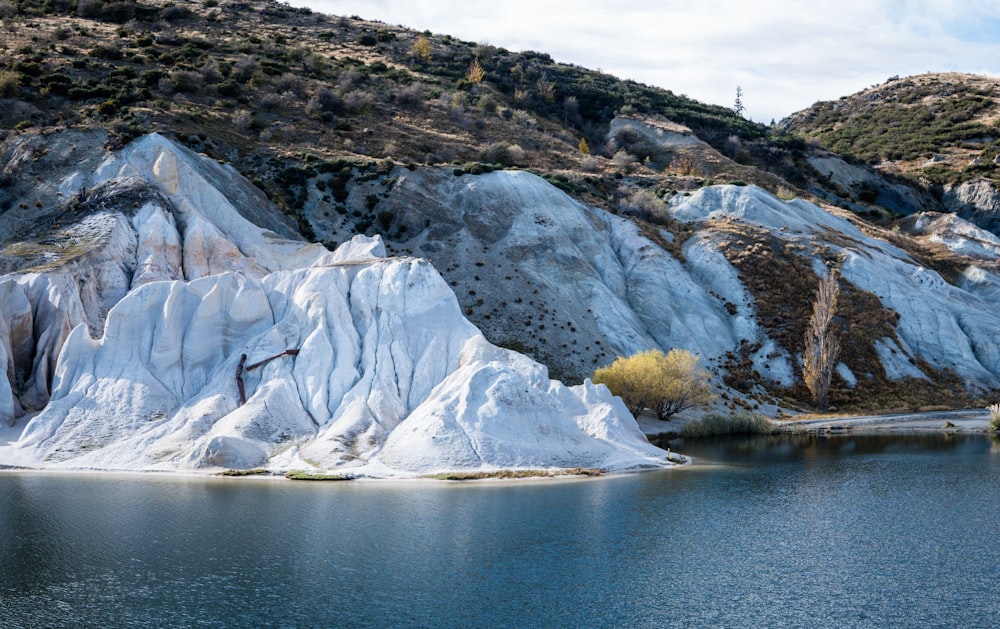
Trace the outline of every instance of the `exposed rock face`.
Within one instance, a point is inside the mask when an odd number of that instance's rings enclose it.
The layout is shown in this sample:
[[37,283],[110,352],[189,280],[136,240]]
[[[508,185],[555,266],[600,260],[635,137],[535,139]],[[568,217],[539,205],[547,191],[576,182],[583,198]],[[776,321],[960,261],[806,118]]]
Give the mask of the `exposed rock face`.
[[[30,304],[31,334],[27,337],[11,334],[21,345],[32,347],[32,368],[15,365],[11,377],[0,384],[0,422],[10,423],[24,412],[39,411],[46,403],[58,354],[70,330],[83,323],[94,338],[101,336],[107,312],[132,289],[156,280],[195,279],[226,271],[238,271],[262,278],[269,271],[302,266],[333,258],[323,247],[284,238],[250,223],[214,184],[222,180],[237,198],[248,196],[249,184],[233,173],[227,183],[219,172],[221,167],[157,135],[149,135],[102,160],[90,158],[91,172],[54,168],[54,175],[63,177],[57,185],[48,184],[63,198],[61,209],[41,208],[41,218],[32,224],[21,211],[0,215],[0,233],[8,234],[8,245],[0,254],[0,265],[13,272],[0,278],[0,282],[13,284],[9,294],[22,293]],[[16,156],[29,151],[38,138],[28,136],[25,147],[7,147]],[[87,139],[75,134],[52,141],[55,147]],[[16,174],[17,163],[10,163],[4,172]],[[4,404],[3,398],[18,401]],[[22,240],[11,242],[19,233]]]
[[[393,171],[391,188],[378,181],[359,183],[351,192],[346,209],[362,211],[365,199],[378,197],[377,209],[392,214],[406,229],[393,248],[429,258],[450,282],[469,317],[494,342],[523,349],[561,373],[580,379],[616,357],[649,348],[684,348],[699,353],[709,368],[723,370],[733,355],[746,354],[758,382],[787,387],[796,382],[800,338],[785,345],[758,321],[759,305],[725,250],[734,229],[772,240],[782,256],[804,258],[806,273],[817,274],[824,260],[843,260],[843,278],[873,299],[873,316],[895,321],[866,344],[876,364],[839,367],[844,382],[863,385],[875,366],[890,379],[935,377],[918,367],[922,360],[933,369],[952,369],[976,390],[996,387],[1000,371],[989,330],[999,322],[985,286],[992,286],[994,273],[978,262],[971,279],[953,285],[902,250],[860,230],[848,217],[800,200],[784,202],[753,186],[716,186],[673,198],[668,211],[673,220],[686,225],[686,231],[651,226],[642,232],[635,222],[577,202],[533,174],[513,171],[458,177],[440,168]],[[350,229],[322,217],[321,204],[315,204],[313,220],[317,233],[334,240],[346,237]],[[977,262],[963,258],[979,237],[967,230],[953,233],[957,265]],[[766,267],[751,272],[767,275]]]
[[984,179],[977,179],[960,184],[943,186],[942,202],[946,210],[968,220],[977,225],[994,233],[1000,232],[1000,193],[992,182]]
[[330,253],[322,247],[282,238],[249,222],[231,201],[217,167],[157,136],[147,136],[102,162],[93,174],[72,174],[64,194],[77,200],[60,217],[71,224],[42,234],[50,245],[41,252],[7,251],[7,264],[23,271],[0,277],[0,358],[8,376],[0,380],[0,419],[20,429],[17,441],[0,447],[0,462],[19,465],[125,469],[300,468],[348,471],[365,475],[410,475],[442,470],[572,467],[623,469],[669,464],[663,451],[648,444],[623,404],[601,386],[566,387],[549,379],[543,365],[488,343],[463,316],[452,291],[427,261],[411,258],[387,259],[380,239],[357,237]]
[[[972,388],[991,389],[1000,385],[1000,353],[992,337],[1000,322],[1000,315],[987,294],[949,283],[938,273],[923,266],[898,247],[866,234],[847,219],[800,200],[784,203],[758,189],[721,186],[704,189],[674,205],[671,212],[675,218],[708,226],[713,220],[732,219],[814,253],[813,265],[822,263],[816,254],[826,248],[826,256],[841,259],[841,276],[855,287],[877,297],[882,308],[898,315],[892,335],[874,341],[883,367],[889,379],[928,377],[915,364],[921,359],[937,369],[953,369]],[[996,273],[979,267],[977,274],[981,282],[996,282]],[[970,236],[983,235],[966,224],[964,232]],[[865,374],[852,374],[857,379]],[[961,232],[953,229],[953,237]],[[708,240],[717,238],[709,233]]]
[[[874,202],[880,206],[898,214],[905,214],[936,209],[936,204],[920,189],[914,186],[890,181],[871,169],[849,163],[837,155],[813,155],[808,158],[809,164],[822,176],[826,177],[830,182],[855,196],[860,196],[869,203]],[[837,201],[832,194],[826,193],[830,200]],[[824,191],[816,187],[815,192],[822,195]]]
[[[397,170],[393,187],[386,192],[379,181],[358,184],[350,195],[349,209],[379,194],[378,211],[391,213],[409,235],[395,249],[430,259],[452,284],[470,320],[488,332],[492,341],[525,351],[570,378],[582,380],[597,367],[612,362],[615,357],[658,346],[686,348],[712,359],[721,356],[754,330],[744,318],[731,316],[717,290],[722,286],[729,300],[748,303],[731,269],[693,242],[685,265],[641,233],[636,223],[580,203],[535,175],[519,171],[498,171],[484,175],[456,177],[445,169]],[[315,205],[314,228],[324,239],[339,240],[348,237],[349,231],[323,219],[320,205]],[[663,229],[661,238],[674,238]]]
[[[0,464],[140,469],[307,468],[385,475],[514,467],[599,467],[613,469],[665,464],[665,454],[646,443],[625,407],[604,388],[587,383],[566,388],[530,357],[488,344],[476,325],[492,340],[525,352],[582,381],[597,366],[647,348],[690,348],[718,373],[742,359],[753,386],[790,386],[797,380],[799,338],[781,338],[789,310],[762,317],[769,286],[783,283],[766,265],[780,259],[797,261],[792,272],[815,277],[825,262],[836,260],[853,295],[869,308],[857,322],[868,358],[845,355],[836,372],[847,385],[862,387],[873,377],[931,379],[948,368],[976,392],[1000,386],[1000,353],[994,341],[1000,284],[994,265],[1000,241],[955,216],[916,215],[910,223],[915,238],[949,251],[956,272],[946,279],[845,213],[798,200],[785,202],[753,186],[715,186],[671,198],[663,225],[643,224],[579,203],[532,173],[513,171],[459,176],[445,169],[403,169],[352,184],[343,213],[329,219],[313,185],[307,210],[319,235],[344,243],[334,252],[287,237],[246,220],[253,187],[226,169],[154,135],[91,162],[92,170],[65,169],[52,187],[62,206],[41,209],[35,224],[19,209],[0,215],[3,242],[0,283],[0,426],[19,440],[0,448]],[[397,257],[387,258],[382,238],[354,237],[346,217],[374,209],[385,214]]]
[[[568,388],[548,379],[545,368],[515,353],[492,346],[462,317],[452,292],[428,263],[417,259],[388,260],[372,258],[267,275],[262,281],[234,271],[189,282],[154,282],[132,292],[110,311],[103,337],[93,340],[81,325],[65,341],[48,406],[28,424],[15,449],[22,463],[120,468],[244,468],[269,466],[276,458],[283,466],[362,469],[367,473],[423,473],[446,469],[488,469],[518,467],[631,467],[664,463],[662,452],[647,444],[625,408],[603,388],[590,385]],[[248,400],[242,405],[235,376],[239,371]],[[279,355],[259,368],[252,365]],[[292,347],[298,354],[280,356]]]
[[986,261],[994,260],[1000,257],[1000,237],[955,214],[946,214],[931,212],[924,212],[911,217],[904,223],[913,235],[924,237],[927,242],[937,244],[956,254]]

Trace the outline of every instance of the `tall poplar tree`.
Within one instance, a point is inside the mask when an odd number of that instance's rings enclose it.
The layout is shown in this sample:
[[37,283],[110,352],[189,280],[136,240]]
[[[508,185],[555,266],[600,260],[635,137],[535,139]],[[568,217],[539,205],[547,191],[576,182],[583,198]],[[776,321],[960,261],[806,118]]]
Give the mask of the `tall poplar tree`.
[[805,347],[803,353],[803,376],[805,383],[811,394],[814,402],[823,413],[827,410],[828,397],[832,376],[840,354],[840,343],[839,338],[831,326],[836,311],[839,291],[835,270],[830,270],[825,277],[820,279],[813,311],[805,337]]

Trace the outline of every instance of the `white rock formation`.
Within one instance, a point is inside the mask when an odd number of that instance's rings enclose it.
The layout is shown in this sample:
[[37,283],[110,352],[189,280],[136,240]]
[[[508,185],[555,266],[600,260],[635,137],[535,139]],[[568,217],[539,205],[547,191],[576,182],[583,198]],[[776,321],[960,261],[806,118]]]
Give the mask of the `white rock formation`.
[[1000,228],[1000,191],[992,181],[982,178],[977,178],[958,184],[947,184],[943,187],[942,196],[942,204],[945,209],[973,222],[977,225],[995,232]]
[[[748,346],[758,348],[749,358],[763,380],[786,386],[796,383],[798,356],[771,339],[756,319],[757,305],[719,246],[725,237],[714,227],[718,221],[732,221],[767,234],[818,262],[817,247],[844,259],[843,277],[860,289],[875,294],[884,308],[900,314],[893,336],[872,345],[871,352],[885,358],[883,366],[887,378],[927,377],[917,365],[921,360],[938,369],[952,369],[975,389],[1000,385],[1000,369],[990,332],[999,322],[995,305],[1000,297],[1000,282],[987,262],[997,259],[989,235],[951,217],[948,230],[937,229],[942,244],[958,254],[979,257],[958,282],[950,283],[899,248],[862,230],[844,214],[800,200],[782,201],[754,186],[715,186],[671,199],[669,216],[688,227],[680,258],[661,245],[677,238],[661,229],[662,241],[629,220],[579,203],[531,173],[512,171],[457,177],[442,169],[398,170],[388,191],[378,182],[358,184],[347,206],[352,211],[370,195],[381,194],[378,209],[389,211],[409,228],[395,247],[431,259],[454,287],[471,320],[499,342],[521,347],[563,372],[582,377],[617,357],[650,348],[686,348],[699,354],[709,369],[720,370],[730,354]],[[312,214],[317,232],[336,241],[347,234],[323,219],[319,203]],[[869,373],[850,373],[846,365],[839,370],[845,382],[862,384]]]
[[[936,272],[921,265],[898,247],[866,234],[845,218],[803,201],[781,202],[766,192],[753,187],[718,186],[702,190],[672,207],[673,217],[687,221],[702,222],[723,216],[735,217],[759,229],[768,231],[789,242],[813,245],[822,243],[843,259],[841,270],[843,277],[857,287],[878,297],[883,307],[900,314],[895,330],[898,340],[882,340],[876,347],[889,378],[926,377],[915,364],[919,358],[940,369],[952,369],[974,388],[994,388],[1000,384],[1000,350],[993,339],[1000,323],[1000,313],[987,292],[971,291],[964,286],[949,283]],[[987,244],[991,239],[980,231],[951,229],[951,247],[962,249],[954,240],[964,233]],[[977,247],[976,252],[987,255],[989,249]]]
[[414,258],[386,258],[381,239],[357,237],[331,253],[320,247],[282,238],[247,221],[218,186],[226,172],[158,136],[147,136],[106,160],[94,175],[75,173],[65,179],[66,194],[85,204],[102,194],[102,207],[60,233],[60,242],[83,243],[81,254],[54,256],[46,266],[0,278],[0,364],[6,365],[6,378],[0,379],[0,416],[18,438],[0,445],[0,464],[36,467],[163,470],[266,467],[276,469],[344,470],[353,475],[403,476],[450,470],[483,471],[511,468],[598,468],[616,470],[669,465],[665,452],[649,444],[622,403],[600,385],[565,386],[549,378],[544,367],[516,353],[493,346],[463,316],[453,292],[428,262]]
[[[462,316],[452,292],[427,262],[415,259],[370,258],[271,274],[262,280],[234,271],[192,281],[152,282],[133,291],[110,311],[102,338],[94,339],[79,325],[65,342],[47,407],[27,424],[21,437],[7,452],[8,461],[24,465],[134,469],[245,468],[270,466],[274,456],[303,468],[352,469],[364,474],[419,474],[442,470],[584,467],[622,469],[665,464],[665,453],[648,444],[624,406],[603,387],[587,384],[569,388],[549,379],[545,368],[522,356],[490,345]],[[236,378],[243,355],[247,402],[242,405]],[[298,350],[255,368],[251,366],[289,349]]]
[[[723,252],[724,224],[758,231],[819,267],[821,251],[842,259],[842,277],[899,315],[890,334],[870,341],[888,378],[932,378],[934,369],[951,369],[975,390],[1000,387],[1000,353],[993,337],[1000,326],[996,239],[955,218],[914,217],[914,234],[968,262],[957,277],[945,278],[839,213],[800,200],[784,202],[753,186],[717,186],[674,197],[668,205],[670,226],[643,225],[580,203],[533,174],[513,171],[459,177],[444,169],[397,170],[387,179],[354,183],[346,213],[327,220],[316,197],[307,206],[320,237],[344,242],[334,253],[253,224],[252,187],[227,168],[149,135],[85,172],[65,172],[59,190],[80,205],[46,245],[38,237],[0,262],[18,269],[0,280],[0,427],[13,443],[0,444],[0,464],[128,469],[303,468],[373,475],[411,475],[446,469],[485,470],[513,467],[597,467],[616,469],[666,464],[665,454],[647,444],[621,403],[600,386],[565,387],[527,357],[489,345],[470,320],[510,346],[518,346],[581,380],[597,366],[648,347],[691,349],[716,371],[744,347],[753,347],[749,361],[767,383],[794,384],[799,357],[770,337],[757,318],[757,303]],[[392,245],[398,256],[388,258],[381,238],[349,238],[354,228],[344,218],[371,199],[408,235]],[[852,372],[848,356],[837,372],[849,385],[862,388],[871,373]],[[26,215],[15,212],[17,224],[0,215],[0,234],[22,230]],[[242,403],[236,373],[241,375],[247,402]]]

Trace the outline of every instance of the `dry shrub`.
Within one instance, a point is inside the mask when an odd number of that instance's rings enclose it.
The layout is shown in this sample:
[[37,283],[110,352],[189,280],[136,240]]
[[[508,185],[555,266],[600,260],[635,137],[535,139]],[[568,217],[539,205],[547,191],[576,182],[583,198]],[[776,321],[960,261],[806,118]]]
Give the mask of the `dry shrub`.
[[688,350],[673,349],[665,355],[659,350],[650,350],[638,353],[628,358],[619,357],[610,366],[597,369],[592,376],[593,382],[605,384],[616,396],[620,397],[632,414],[637,417],[645,408],[652,409],[660,420],[668,420],[673,415],[686,409],[711,403],[713,399],[708,372],[699,369],[699,357]]

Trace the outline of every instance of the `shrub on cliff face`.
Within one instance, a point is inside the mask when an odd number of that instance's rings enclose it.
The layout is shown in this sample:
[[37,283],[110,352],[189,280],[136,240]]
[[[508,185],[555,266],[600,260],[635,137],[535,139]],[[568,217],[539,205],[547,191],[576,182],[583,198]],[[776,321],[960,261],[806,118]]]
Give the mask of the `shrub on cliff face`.
[[14,72],[4,70],[0,70],[0,97],[12,97],[17,95],[20,91],[18,74]]
[[659,419],[666,421],[675,414],[686,409],[707,404],[714,400],[707,372],[698,368],[699,357],[688,350],[673,349],[665,355],[659,350],[650,350],[636,354],[628,358],[620,357],[609,366],[596,370],[591,379],[596,383],[603,383],[617,396],[621,398],[633,415],[637,416],[646,408],[653,410]]

